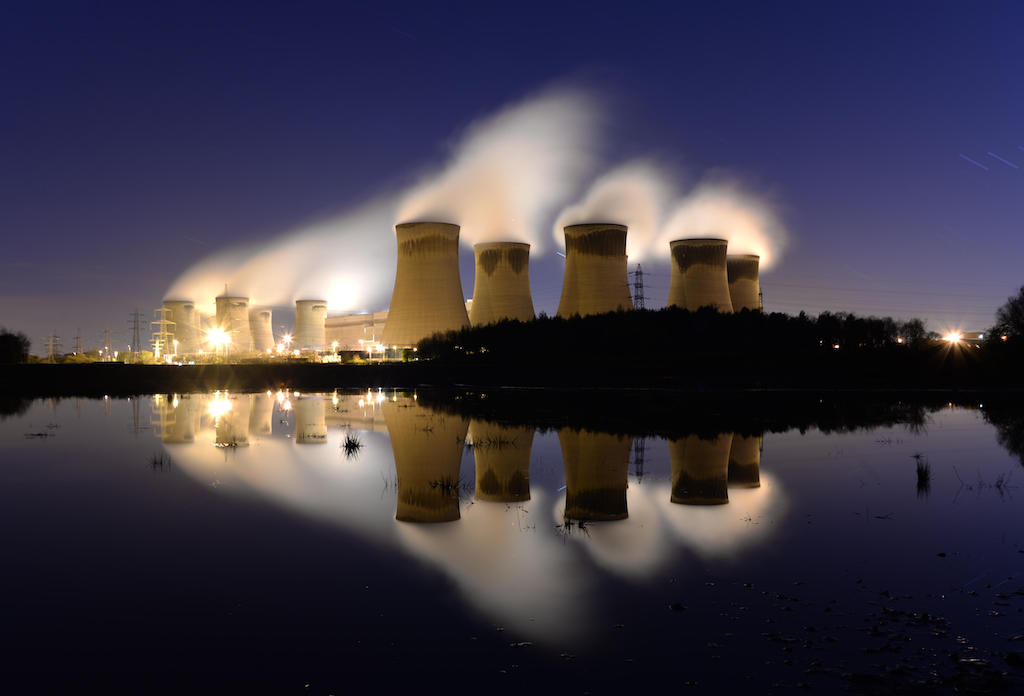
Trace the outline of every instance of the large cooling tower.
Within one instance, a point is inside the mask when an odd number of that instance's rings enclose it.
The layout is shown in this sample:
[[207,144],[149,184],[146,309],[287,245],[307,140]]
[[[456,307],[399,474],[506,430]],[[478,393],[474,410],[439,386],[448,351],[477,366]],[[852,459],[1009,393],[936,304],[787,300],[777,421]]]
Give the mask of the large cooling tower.
[[734,436],[732,442],[728,466],[728,484],[736,487],[753,488],[760,486],[759,471],[761,443],[761,436],[746,437]]
[[759,280],[759,255],[728,255],[727,260],[727,273],[733,310],[737,312],[746,309],[753,311],[761,311]]
[[701,307],[710,306],[721,312],[732,312],[733,308],[730,293],[726,259],[727,255],[727,241],[723,239],[702,238],[698,239],[683,239],[670,242],[671,262],[671,279],[667,305],[694,311]]
[[535,317],[529,281],[529,244],[514,242],[493,242],[474,245],[475,259],[475,284],[472,304],[469,314],[470,323],[475,326],[495,323],[504,319],[531,320]]
[[296,444],[325,444],[327,440],[326,411],[326,398],[321,395],[307,395],[297,398],[293,403],[293,410],[295,434],[294,435]]
[[[165,300],[162,307],[166,311],[166,319],[174,323],[172,330],[173,340],[177,340],[176,350],[178,354],[195,354],[200,347],[200,316],[192,301],[182,300]],[[174,350],[173,344],[167,348],[169,353]]]
[[624,519],[628,517],[626,494],[629,457],[632,446],[632,437],[564,428],[557,432],[565,469],[566,490],[565,518],[586,521],[599,521]]
[[732,433],[726,433],[709,440],[694,435],[678,440],[670,440],[669,449],[672,472],[671,502],[690,505],[708,505],[729,503],[727,484]]
[[461,458],[469,422],[460,416],[436,413],[418,405],[414,399],[402,398],[396,401],[385,400],[382,405],[395,460],[397,483],[397,500],[396,519],[400,521],[426,523],[454,521],[460,518],[459,499]]
[[295,304],[295,329],[293,338],[292,347],[301,350],[321,351],[325,349],[325,325],[327,309],[327,303],[323,300],[297,300]]
[[627,226],[616,224],[579,224],[564,227],[566,254],[562,292],[557,315],[566,318],[576,315],[584,316],[615,311],[621,309],[633,309],[628,283],[626,248]]
[[250,310],[250,327],[255,351],[265,352],[275,348],[275,343],[272,326],[272,311],[268,308],[255,308]]
[[252,341],[248,309],[249,299],[244,297],[217,296],[216,301],[216,324],[218,328],[226,332],[230,338],[230,342],[225,351],[231,353],[248,352],[252,350]]
[[459,272],[458,257],[459,226],[437,222],[412,222],[395,225],[398,251],[395,284],[388,317],[382,335],[382,344],[389,346],[413,346],[420,340],[438,332],[460,329],[469,325]]
[[507,427],[489,421],[473,420],[469,426],[469,438],[473,445],[476,476],[475,496],[477,500],[495,502],[515,502],[530,500],[529,476],[530,458],[534,434],[533,427]]

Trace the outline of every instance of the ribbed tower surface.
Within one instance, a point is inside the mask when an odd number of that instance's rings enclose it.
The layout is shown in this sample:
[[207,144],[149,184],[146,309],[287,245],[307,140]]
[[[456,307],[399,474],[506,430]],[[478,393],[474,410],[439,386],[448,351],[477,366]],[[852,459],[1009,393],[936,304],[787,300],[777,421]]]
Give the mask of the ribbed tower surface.
[[462,452],[468,429],[468,420],[454,415],[435,413],[421,406],[413,399],[403,397],[397,401],[385,401],[382,405],[395,460],[397,483],[397,498],[396,519],[404,522],[427,523],[447,522],[459,519],[459,474]]
[[760,486],[759,472],[761,441],[761,436],[734,436],[729,457],[728,470],[728,485],[745,488],[755,488]]
[[306,300],[297,300],[295,304],[295,328],[292,346],[300,350],[324,350],[326,342],[326,326],[327,302],[323,300],[308,299]]
[[727,241],[723,239],[701,238],[670,241],[672,268],[669,293],[667,305],[693,311],[709,305],[721,312],[732,312],[733,308],[730,293],[727,269]]
[[696,435],[691,435],[683,439],[669,441],[669,449],[672,472],[671,502],[690,505],[711,505],[728,503],[728,491],[727,484],[732,433],[720,434],[711,440],[703,439]]
[[462,291],[458,262],[459,227],[453,224],[436,222],[411,222],[395,225],[398,251],[395,284],[388,316],[382,335],[382,342],[388,346],[413,346],[419,341],[435,333],[464,328],[470,324]]
[[586,521],[602,521],[624,519],[628,517],[626,494],[629,457],[633,441],[632,437],[564,428],[557,431],[565,469],[566,491],[565,518]]
[[231,342],[227,347],[227,351],[233,353],[252,351],[252,337],[248,309],[249,299],[245,297],[217,296],[216,301],[216,325],[230,336]]
[[584,316],[634,308],[629,291],[627,269],[626,242],[627,226],[607,223],[570,225],[564,228],[566,255],[562,293],[557,313],[559,317],[567,318],[575,315]]
[[177,348],[177,354],[194,354],[201,348],[200,321],[200,316],[192,300],[165,300],[162,304],[166,311],[166,319],[173,322],[173,338],[178,341]]
[[475,282],[473,299],[469,315],[470,323],[475,326],[493,323],[506,319],[529,321],[535,317],[529,281],[529,244],[514,242],[493,242],[474,245],[475,261]]
[[727,273],[733,310],[738,312],[745,308],[754,311],[761,311],[759,280],[759,255],[728,255],[727,260]]
[[471,420],[469,427],[469,437],[473,444],[476,477],[475,496],[477,500],[493,502],[515,502],[530,500],[529,476],[530,460],[534,431],[533,427],[507,427],[489,421]]
[[255,308],[250,310],[250,326],[253,338],[254,348],[256,351],[263,352],[274,349],[275,344],[272,327],[272,310],[268,308]]

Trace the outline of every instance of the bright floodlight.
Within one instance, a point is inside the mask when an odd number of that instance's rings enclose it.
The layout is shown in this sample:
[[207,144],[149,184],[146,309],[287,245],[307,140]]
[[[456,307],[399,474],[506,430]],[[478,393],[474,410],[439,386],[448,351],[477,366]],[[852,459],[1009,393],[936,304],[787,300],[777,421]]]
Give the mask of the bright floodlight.
[[954,331],[947,334],[942,338],[949,343],[958,343],[962,338],[962,334],[956,331]]
[[216,350],[231,343],[231,337],[226,331],[220,328],[212,328],[207,333],[207,337],[208,341]]

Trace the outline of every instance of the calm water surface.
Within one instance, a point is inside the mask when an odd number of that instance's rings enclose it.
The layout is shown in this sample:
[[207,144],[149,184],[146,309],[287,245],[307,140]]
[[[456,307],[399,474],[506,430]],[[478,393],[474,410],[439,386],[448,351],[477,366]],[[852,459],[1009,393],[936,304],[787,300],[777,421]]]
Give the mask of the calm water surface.
[[708,433],[668,439],[555,428],[510,427],[427,409],[413,393],[373,391],[311,395],[294,393],[173,395],[129,399],[39,401],[0,422],[0,515],[5,541],[2,579],[5,676],[12,684],[44,691],[80,686],[132,693],[193,691],[341,694],[366,684],[441,693],[470,683],[497,693],[549,688],[598,693],[669,683],[702,691],[737,689],[888,691],[1012,691],[1024,686],[1024,543],[1020,460],[1000,445],[982,407],[940,409],[920,423],[846,432]]

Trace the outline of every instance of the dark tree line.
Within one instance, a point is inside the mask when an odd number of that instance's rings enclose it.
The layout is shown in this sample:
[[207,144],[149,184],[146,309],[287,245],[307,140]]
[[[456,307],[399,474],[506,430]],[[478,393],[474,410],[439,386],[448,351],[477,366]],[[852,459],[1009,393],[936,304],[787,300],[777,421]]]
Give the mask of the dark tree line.
[[18,332],[16,333],[0,328],[0,363],[5,364],[25,362],[28,357],[30,346],[30,340],[22,333]]

